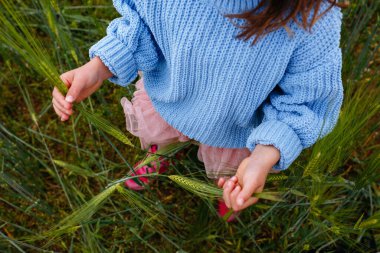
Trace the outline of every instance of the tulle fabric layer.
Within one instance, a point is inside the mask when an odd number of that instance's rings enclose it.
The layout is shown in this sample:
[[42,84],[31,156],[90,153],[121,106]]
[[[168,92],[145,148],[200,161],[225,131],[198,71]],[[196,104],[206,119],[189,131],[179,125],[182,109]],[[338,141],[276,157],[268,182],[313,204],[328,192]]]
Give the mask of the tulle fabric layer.
[[[136,89],[130,102],[125,96],[120,101],[124,111],[126,120],[126,129],[132,134],[139,137],[142,149],[146,149],[152,144],[157,144],[159,148],[174,142],[185,142],[190,140],[190,138],[169,125],[155,110],[144,88],[143,78],[140,78],[136,84]],[[200,144],[197,155],[198,159],[204,163],[207,175],[210,178],[216,179],[220,177],[227,177],[235,175],[237,169],[242,160],[250,155],[250,151],[246,148],[221,148],[209,146],[204,144]]]

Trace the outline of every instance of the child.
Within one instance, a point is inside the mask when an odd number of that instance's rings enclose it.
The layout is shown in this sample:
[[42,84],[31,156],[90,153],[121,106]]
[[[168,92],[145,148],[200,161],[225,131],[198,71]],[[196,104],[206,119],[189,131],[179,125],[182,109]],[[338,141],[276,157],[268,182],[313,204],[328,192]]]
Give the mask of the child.
[[[218,186],[223,188],[223,198],[227,207],[239,211],[257,202],[257,198],[251,197],[253,193],[262,191],[268,172],[286,170],[303,150],[331,131],[336,124],[343,98],[341,71],[342,60],[340,45],[340,35],[342,14],[337,3],[332,5],[326,0],[285,0],[278,2],[266,0],[158,0],[154,1],[132,0],[114,0],[114,6],[122,16],[111,22],[107,29],[107,35],[90,48],[91,61],[80,67],[65,73],[61,77],[69,88],[65,98],[55,87],[53,94],[53,106],[63,122],[72,114],[73,103],[85,99],[98,89],[106,78],[120,86],[128,86],[142,71],[142,78],[138,81],[132,102],[123,97],[121,102],[126,115],[127,129],[140,138],[142,149],[154,144],[159,148],[171,142],[193,139],[199,142],[198,158],[204,162],[208,177],[218,179]],[[307,26],[312,27],[311,32],[307,31]]]

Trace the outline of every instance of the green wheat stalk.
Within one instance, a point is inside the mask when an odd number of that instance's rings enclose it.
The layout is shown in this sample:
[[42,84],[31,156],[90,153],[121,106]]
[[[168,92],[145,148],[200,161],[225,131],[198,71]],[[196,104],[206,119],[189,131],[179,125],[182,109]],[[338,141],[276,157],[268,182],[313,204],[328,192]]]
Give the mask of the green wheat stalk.
[[330,164],[328,168],[328,171],[330,174],[334,172],[339,166],[339,165],[341,158],[342,147],[340,146],[338,146],[335,156],[335,157]]
[[128,138],[122,131],[107,120],[97,115],[86,110],[82,109],[81,111],[82,115],[84,115],[89,122],[99,129],[103,130],[104,131],[117,139],[123,143],[134,147],[134,146]]
[[266,182],[280,181],[287,180],[288,178],[288,176],[284,175],[270,175],[272,174],[268,175]]
[[49,230],[39,235],[28,237],[23,238],[23,240],[28,241],[43,240],[49,237],[49,240],[45,246],[46,247],[57,241],[61,236],[65,234],[74,232],[83,226],[80,225],[89,222],[94,214],[102,207],[105,202],[117,189],[118,185],[115,185],[108,188],[100,193],[84,204],[74,212],[67,216],[56,225]]
[[319,161],[321,156],[321,152],[318,152],[309,162],[307,166],[304,171],[303,176],[304,177],[306,177],[313,174],[315,171],[316,173],[316,169],[318,166]]
[[[211,185],[197,179],[189,178],[184,176],[178,175],[170,175],[169,178],[170,179],[186,190],[187,190],[202,198],[221,198],[223,195],[223,190],[213,185]],[[273,201],[282,202],[286,201],[281,197],[282,193],[278,192],[262,192],[260,193],[254,193],[253,196],[259,198]]]

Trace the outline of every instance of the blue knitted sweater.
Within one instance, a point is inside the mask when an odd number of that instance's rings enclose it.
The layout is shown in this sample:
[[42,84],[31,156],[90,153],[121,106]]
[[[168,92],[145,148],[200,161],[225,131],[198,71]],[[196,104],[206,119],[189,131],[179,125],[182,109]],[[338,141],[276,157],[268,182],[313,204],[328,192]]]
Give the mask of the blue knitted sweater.
[[[280,151],[280,159],[273,169],[282,170],[287,169],[303,150],[331,131],[337,122],[343,98],[343,89],[341,77],[342,58],[340,44],[340,37],[342,14],[338,7],[334,7],[315,23],[310,33],[292,21],[287,25],[293,33],[288,33],[284,28],[271,32],[251,47],[254,37],[246,41],[234,38],[241,30],[222,14],[237,13],[253,8],[260,0],[114,0],[114,6],[121,15],[110,23],[107,29],[107,35],[90,48],[90,58],[98,56],[114,75],[109,80],[121,86],[126,86],[136,79],[139,69],[143,72],[145,88],[156,110],[167,123],[187,136],[204,144],[217,147],[234,148],[249,148],[252,152],[256,144],[273,145]],[[327,0],[322,4],[319,14],[328,7]],[[236,19],[232,21],[242,24],[246,21]]]

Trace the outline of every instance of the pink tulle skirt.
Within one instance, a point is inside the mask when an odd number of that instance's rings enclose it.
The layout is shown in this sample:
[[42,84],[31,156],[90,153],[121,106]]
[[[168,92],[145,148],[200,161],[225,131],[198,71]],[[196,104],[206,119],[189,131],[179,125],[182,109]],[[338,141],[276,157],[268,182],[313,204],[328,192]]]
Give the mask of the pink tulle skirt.
[[[136,84],[136,90],[133,95],[133,97],[130,102],[125,96],[121,100],[121,104],[124,110],[126,121],[126,129],[132,134],[139,137],[142,149],[146,149],[152,144],[157,144],[159,148],[174,142],[185,142],[191,139],[169,125],[155,110],[144,88],[143,78],[140,78]],[[221,148],[200,144],[197,154],[198,159],[204,163],[205,169],[208,177],[214,179],[225,176],[227,177],[235,175],[237,169],[242,160],[250,155],[251,153],[248,148]]]

